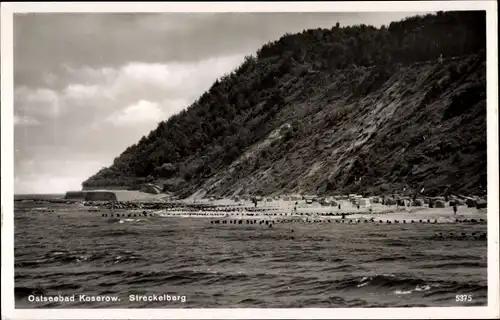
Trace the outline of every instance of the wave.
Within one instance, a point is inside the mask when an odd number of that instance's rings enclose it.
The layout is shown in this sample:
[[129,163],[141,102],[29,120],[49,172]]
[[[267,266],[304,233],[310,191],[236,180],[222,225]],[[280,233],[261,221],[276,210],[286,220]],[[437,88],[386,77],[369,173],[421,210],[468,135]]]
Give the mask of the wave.
[[393,239],[386,241],[384,244],[390,247],[401,247],[410,246],[411,244],[411,243],[407,241],[403,241],[395,239]]
[[390,262],[404,260],[405,260],[409,259],[405,256],[391,256],[387,257],[380,257],[372,260],[366,261],[364,262]]
[[119,223],[134,222],[136,222],[145,221],[142,219],[135,219],[127,218],[125,219],[121,219],[120,218]]
[[49,286],[45,289],[48,291],[53,290],[77,290],[81,288],[82,287],[81,285],[73,284],[55,284],[57,285]]
[[476,261],[464,261],[460,262],[449,262],[421,265],[418,267],[425,268],[457,268],[464,267],[483,268],[487,268],[487,264],[486,262]]
[[406,290],[399,290],[399,289],[394,291],[394,294],[398,295],[402,295],[411,294],[415,292],[425,292],[431,290],[431,288],[435,287],[439,287],[439,284],[427,284],[423,285],[417,285],[414,289]]
[[112,271],[104,272],[103,274],[104,276],[121,275],[127,272],[123,270],[114,270]]
[[17,268],[23,268],[36,266],[37,268],[41,264],[46,262],[46,260],[40,259],[36,259],[38,260],[33,260],[16,262],[14,263],[14,267]]
[[113,275],[119,275],[121,280],[120,283],[130,285],[144,285],[149,283],[157,285],[163,285],[167,284],[176,285],[183,285],[197,283],[205,285],[216,284],[230,284],[239,283],[253,280],[251,279],[266,280],[274,280],[277,276],[274,274],[263,273],[249,274],[241,272],[231,273],[227,273],[214,271],[212,272],[189,270],[183,270],[179,271],[145,271],[123,272],[113,272]]
[[417,278],[402,278],[395,275],[389,274],[382,275],[365,276],[348,278],[338,281],[337,286],[338,289],[347,289],[365,287],[385,288],[404,287],[408,288],[413,287],[419,285],[424,285],[425,281],[421,279]]
[[263,300],[252,298],[246,298],[236,303],[239,304],[255,306],[261,305],[265,303],[265,301]]
[[408,256],[412,258],[417,258],[417,259],[414,260],[419,260],[418,258],[421,258],[426,261],[443,261],[470,260],[486,260],[486,256],[480,255],[475,255],[453,254],[426,254],[419,252],[417,252],[412,254]]
[[148,271],[136,271],[134,272],[127,272],[123,275],[123,279],[122,283],[132,285],[154,283],[155,285],[168,284],[176,284],[181,285],[209,279],[218,275],[211,273],[204,272],[186,271]]
[[389,234],[385,233],[370,232],[366,234],[367,238],[368,236],[371,237],[378,237],[387,238]]
[[142,261],[146,260],[143,257],[136,254],[128,253],[122,253],[116,256],[110,255],[103,252],[99,253],[85,254],[78,252],[73,253],[60,251],[54,251],[49,253],[38,259],[32,260],[18,261],[14,264],[15,268],[31,268],[35,267],[37,268],[50,265],[64,265],[99,262],[105,264],[121,264]]
[[156,274],[150,275],[146,275],[139,277],[135,279],[126,281],[126,283],[131,285],[152,283],[159,284],[159,285],[164,284],[169,284],[182,285],[191,283],[196,281],[199,276],[187,273],[183,273],[171,274],[167,275],[160,273],[161,275]]
[[[345,261],[345,259],[343,258],[333,258],[327,257],[323,255],[316,255],[311,257],[307,256],[302,256],[300,260],[300,261],[307,262],[321,262],[336,263]],[[274,258],[267,261],[273,262],[277,262],[294,263],[298,262],[297,257],[294,255],[286,255],[288,256],[278,257]]]
[[[337,290],[349,291],[354,290],[364,290],[391,293],[397,295],[404,295],[418,293],[422,294],[426,293],[427,295],[437,289],[441,290],[440,293],[449,293],[458,292],[459,285],[440,280],[426,280],[418,278],[406,277],[390,274],[385,274],[381,275],[361,276],[348,278],[341,280],[337,280],[329,285]],[[478,290],[485,289],[481,286],[473,288]]]
[[118,229],[116,230],[99,230],[99,231],[92,234],[91,236],[96,237],[118,237],[123,236],[140,235],[140,233],[136,231],[132,230],[124,229]]
[[356,271],[361,269],[363,268],[359,265],[346,264],[342,264],[342,265],[335,266],[333,267],[329,267],[321,269],[321,271],[331,271],[342,272],[340,271],[347,272],[351,272]]
[[396,295],[422,294],[425,297],[440,295],[456,294],[456,292],[468,292],[487,291],[487,286],[479,283],[461,283],[454,281],[453,282],[441,280],[426,280],[418,278],[404,277],[388,274],[383,275],[365,276],[342,280],[338,282],[338,289],[350,290],[356,288],[363,288],[363,290],[371,289],[378,290],[388,290]]
[[467,292],[467,294],[478,292],[487,292],[488,286],[483,284],[475,283],[466,283],[450,282],[452,283],[447,283],[441,286],[441,288],[424,294],[424,297],[433,297],[441,295],[454,295],[458,292]]

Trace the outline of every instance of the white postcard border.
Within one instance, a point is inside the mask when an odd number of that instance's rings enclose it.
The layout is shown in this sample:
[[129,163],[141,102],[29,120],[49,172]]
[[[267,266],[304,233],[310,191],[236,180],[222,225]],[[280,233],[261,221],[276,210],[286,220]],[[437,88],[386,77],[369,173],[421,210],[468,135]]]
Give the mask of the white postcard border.
[[[499,318],[499,240],[498,137],[498,86],[497,1],[418,1],[310,2],[180,2],[176,3],[156,2],[122,2],[40,3],[1,3],[1,9],[1,76],[1,163],[2,255],[2,319],[144,319],[254,319],[258,318],[275,319],[302,319],[369,318],[373,319],[410,318]],[[13,123],[13,13],[46,12],[301,12],[320,12],[324,11],[351,12],[438,11],[442,10],[487,10],[487,119],[488,207],[488,307],[400,308],[355,308],[247,309],[49,309],[14,309],[14,254],[13,250],[14,238],[13,213],[14,168]]]

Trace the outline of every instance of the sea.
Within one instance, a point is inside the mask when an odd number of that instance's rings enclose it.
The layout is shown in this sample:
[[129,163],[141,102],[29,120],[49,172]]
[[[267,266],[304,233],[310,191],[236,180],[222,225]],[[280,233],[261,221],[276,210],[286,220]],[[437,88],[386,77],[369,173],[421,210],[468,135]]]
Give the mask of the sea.
[[[463,232],[468,234],[486,232],[486,225],[436,224],[391,224],[278,223],[271,226],[260,224],[214,224],[207,218],[160,217],[139,217],[110,220],[102,217],[102,212],[91,212],[83,204],[44,203],[28,201],[16,201],[14,217],[15,233],[15,308],[32,308],[334,308],[482,306],[487,305],[487,240],[457,236]],[[443,237],[436,239],[436,233],[443,233]]]

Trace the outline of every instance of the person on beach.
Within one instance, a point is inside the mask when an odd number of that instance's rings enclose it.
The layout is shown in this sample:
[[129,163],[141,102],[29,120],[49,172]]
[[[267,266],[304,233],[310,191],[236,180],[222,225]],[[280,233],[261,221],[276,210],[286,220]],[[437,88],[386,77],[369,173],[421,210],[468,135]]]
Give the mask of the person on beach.
[[338,207],[339,210],[341,210],[341,204],[339,204]]
[[456,216],[457,210],[457,205],[455,204],[454,203],[453,208],[454,213]]

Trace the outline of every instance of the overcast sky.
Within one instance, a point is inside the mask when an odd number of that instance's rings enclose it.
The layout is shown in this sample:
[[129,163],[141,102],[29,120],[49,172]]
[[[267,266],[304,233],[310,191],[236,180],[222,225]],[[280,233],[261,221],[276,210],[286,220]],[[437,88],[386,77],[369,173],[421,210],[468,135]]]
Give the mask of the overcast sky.
[[294,33],[310,28],[330,28],[338,21],[341,25],[364,24],[379,26],[422,12],[387,13],[187,13],[163,14],[58,13],[16,14],[14,18],[14,91],[15,193],[62,193],[68,190],[80,190],[83,181],[104,166],[109,166],[122,151],[155,128],[159,122],[189,106],[218,78],[241,64],[245,55],[253,54],[266,42],[277,39],[287,32]]

